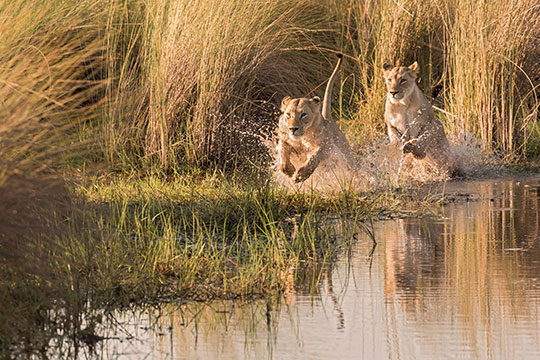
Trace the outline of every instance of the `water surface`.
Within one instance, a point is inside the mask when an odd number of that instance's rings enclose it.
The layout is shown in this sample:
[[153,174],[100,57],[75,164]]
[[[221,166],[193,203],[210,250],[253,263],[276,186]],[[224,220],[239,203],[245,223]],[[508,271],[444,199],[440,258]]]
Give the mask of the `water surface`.
[[115,321],[102,328],[102,334],[111,337],[96,346],[93,355],[100,358],[117,359],[451,359],[540,359],[540,178],[519,181],[507,180],[446,183],[446,191],[469,198],[445,205],[439,217],[403,219],[377,222],[373,229],[378,244],[373,253],[371,238],[361,234],[349,254],[345,254],[334,264],[327,266],[315,290],[309,292],[298,290],[289,292],[284,298],[246,302],[227,302],[170,304],[143,310],[114,314]]

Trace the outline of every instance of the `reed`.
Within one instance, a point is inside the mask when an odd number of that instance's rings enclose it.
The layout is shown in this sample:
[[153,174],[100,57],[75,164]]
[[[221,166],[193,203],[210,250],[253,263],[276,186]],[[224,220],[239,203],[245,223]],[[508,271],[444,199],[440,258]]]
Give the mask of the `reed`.
[[[100,30],[94,23],[95,19],[86,15],[99,6],[96,2],[82,2],[76,7],[62,1],[50,1],[45,3],[18,0],[0,4],[0,26],[3,30],[0,36],[0,94],[1,98],[0,143],[0,155],[4,162],[10,162],[20,169],[34,170],[55,164],[69,165],[88,143],[91,126],[97,119],[97,107],[99,103],[99,94],[102,83],[97,72],[100,66],[103,47],[99,34]],[[85,156],[91,155],[89,151],[85,151]]]
[[[332,53],[338,51],[347,55],[335,108],[340,112],[338,118],[355,144],[366,144],[383,135],[384,88],[380,68],[385,61],[404,65],[418,59],[422,70],[420,85],[427,94],[436,85],[443,85],[439,116],[449,132],[458,135],[468,132],[483,140],[485,148],[510,158],[534,153],[538,147],[538,85],[540,80],[538,63],[539,13],[538,0],[508,1],[496,0],[483,5],[465,0],[428,1],[350,0],[345,2],[304,0],[300,2],[202,1],[114,1],[86,0],[79,4],[51,0],[37,4],[22,0],[1,6],[3,35],[0,79],[4,115],[0,124],[4,153],[11,158],[33,157],[41,164],[46,157],[67,165],[107,160],[106,166],[117,168],[182,168],[186,166],[235,166],[251,153],[259,161],[267,150],[259,137],[270,137],[276,122],[276,106],[284,95],[300,96],[319,93],[332,67]],[[54,160],[66,155],[73,160]]]
[[539,67],[537,63],[540,13],[538,1],[491,1],[485,4],[464,0],[430,1],[360,1],[352,0],[340,12],[347,15],[343,31],[358,62],[356,73],[362,77],[359,83],[359,120],[370,134],[380,133],[384,93],[380,67],[383,61],[390,61],[403,66],[418,60],[421,65],[420,85],[428,95],[434,86],[443,85],[443,92],[439,99],[444,108],[437,114],[450,133],[459,137],[469,133],[482,140],[485,149],[509,159],[533,154],[537,146]]
[[[275,119],[275,108],[267,103],[278,103],[285,94],[305,95],[321,80],[321,56],[318,44],[327,42],[333,31],[327,28],[326,7],[310,0],[295,2],[257,2],[237,0],[231,1],[184,1],[146,2],[139,5],[137,1],[128,2],[128,12],[120,14],[125,24],[131,23],[128,17],[133,16],[139,24],[136,28],[126,25],[131,36],[124,36],[123,26],[111,38],[115,48],[125,49],[118,58],[116,51],[111,52],[112,73],[108,76],[119,80],[110,84],[110,91],[118,101],[111,102],[107,139],[108,153],[111,158],[124,151],[127,142],[142,158],[165,167],[179,163],[198,164],[222,164],[236,157],[237,150],[247,148],[244,139],[252,134],[261,135],[261,127],[267,134]],[[117,23],[118,11],[111,11],[111,22]]]
[[454,131],[468,131],[473,133],[485,142],[485,146],[491,150],[499,150],[501,154],[507,157],[526,154],[527,145],[535,131],[538,120],[538,88],[540,84],[538,64],[532,60],[539,57],[538,42],[540,15],[538,1],[521,1],[515,2],[495,1],[479,5],[475,2],[463,1],[449,3],[442,11],[447,29],[446,44],[448,95],[446,99],[448,109],[455,116],[449,128]]

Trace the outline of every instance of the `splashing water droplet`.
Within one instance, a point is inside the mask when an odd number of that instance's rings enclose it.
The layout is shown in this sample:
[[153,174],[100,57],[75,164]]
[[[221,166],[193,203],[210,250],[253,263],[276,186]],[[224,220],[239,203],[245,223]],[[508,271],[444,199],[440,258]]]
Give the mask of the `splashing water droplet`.
[[[412,154],[403,154],[401,143],[391,143],[386,139],[379,139],[366,146],[360,147],[354,155],[357,166],[352,170],[347,168],[345,159],[338,161],[340,154],[334,154],[331,161],[324,161],[305,182],[297,184],[289,177],[282,173],[277,166],[277,143],[273,142],[269,147],[271,156],[274,160],[272,169],[277,183],[288,189],[295,191],[311,189],[327,192],[338,192],[344,190],[365,192],[383,190],[389,187],[410,186],[414,184],[444,181],[450,179],[451,174],[445,169],[438,168],[434,163],[424,159],[415,159]],[[496,161],[495,156],[485,153],[482,149],[481,143],[470,134],[466,134],[449,138],[451,157],[455,160],[464,176],[475,176],[502,168]]]

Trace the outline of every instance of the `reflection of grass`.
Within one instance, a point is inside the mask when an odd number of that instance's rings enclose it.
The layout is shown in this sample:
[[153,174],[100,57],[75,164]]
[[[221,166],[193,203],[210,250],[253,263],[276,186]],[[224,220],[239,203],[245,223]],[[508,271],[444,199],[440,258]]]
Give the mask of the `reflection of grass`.
[[[509,252],[504,249],[527,247],[523,242],[526,238],[538,240],[538,199],[529,195],[526,188],[513,188],[513,183],[507,183],[502,190],[511,196],[508,198],[498,199],[493,202],[487,201],[451,214],[454,219],[469,218],[474,211],[475,217],[474,221],[456,221],[454,226],[446,230],[454,234],[445,241],[445,265],[446,281],[449,286],[446,296],[451,303],[457,305],[457,314],[464,323],[471,325],[469,340],[477,351],[481,352],[484,347],[486,352],[496,352],[501,350],[494,348],[494,344],[503,343],[498,332],[501,328],[512,329],[522,316],[527,319],[534,318],[537,313],[536,306],[531,306],[528,293],[531,288],[530,277],[536,277],[536,272],[528,273],[529,261],[536,261],[537,251],[531,248],[531,252]],[[485,195],[489,197],[498,197],[501,190],[499,186],[485,186]],[[500,211],[500,208],[513,209]],[[474,329],[482,331],[475,333]]]
[[[540,207],[536,187],[508,181],[480,181],[470,185],[482,200],[478,200],[458,205],[448,204],[442,215],[449,219],[407,219],[386,228],[384,233],[385,273],[385,293],[392,305],[387,309],[395,311],[394,303],[402,305],[407,315],[407,326],[413,318],[414,325],[421,329],[442,324],[448,325],[451,330],[458,329],[454,335],[449,330],[446,335],[448,344],[455,341],[480,353],[475,356],[481,358],[482,352],[499,354],[514,349],[516,345],[506,346],[511,329],[535,329],[534,323],[537,319],[536,301],[530,299],[537,296],[536,288]],[[442,335],[436,333],[434,344],[439,344]],[[525,339],[528,331],[522,331]],[[493,346],[503,346],[499,350]],[[396,319],[389,314],[389,319]]]
[[[455,227],[448,230],[455,234],[447,244],[446,263],[447,271],[454,284],[458,301],[464,315],[471,319],[478,316],[485,322],[489,322],[489,310],[494,306],[506,307],[514,314],[519,314],[523,311],[527,312],[528,307],[525,303],[526,295],[517,295],[523,288],[523,282],[517,284],[516,279],[529,276],[519,270],[527,266],[524,262],[526,254],[504,251],[509,248],[527,248],[527,244],[521,243],[525,239],[538,239],[538,200],[527,194],[526,188],[513,189],[509,182],[502,191],[511,194],[510,198],[499,199],[493,202],[484,202],[472,208],[477,215],[474,222],[455,222]],[[499,187],[485,187],[486,196],[499,196]],[[454,219],[471,216],[465,211],[453,214]],[[487,302],[494,298],[500,302],[496,305]],[[515,211],[519,211],[519,216],[515,216]],[[513,210],[501,211],[500,208]]]
[[[2,315],[15,324],[22,316],[33,322],[32,315],[39,312],[41,321],[46,323],[51,320],[40,310],[64,308],[56,318],[53,329],[57,327],[81,337],[81,320],[95,307],[126,305],[132,302],[174,298],[206,300],[218,298],[242,298],[272,294],[292,293],[297,278],[309,286],[315,286],[321,275],[320,264],[331,263],[362,227],[361,221],[377,214],[385,214],[417,205],[421,208],[426,205],[422,200],[405,199],[401,194],[390,192],[368,195],[344,192],[333,194],[284,192],[268,182],[262,184],[260,180],[231,180],[222,174],[207,175],[196,174],[167,182],[159,177],[129,180],[112,178],[96,180],[76,187],[76,200],[69,200],[70,196],[59,196],[62,186],[47,194],[48,188],[38,183],[34,194],[13,194],[19,202],[29,203],[33,211],[26,220],[30,223],[40,220],[44,224],[31,233],[22,229],[2,239],[1,255],[8,260],[1,270],[7,280],[1,283],[5,300]],[[18,304],[19,312],[12,311],[11,305],[23,291],[37,295]],[[26,244],[33,249],[31,253],[10,251],[16,242]],[[31,272],[23,259],[33,259]],[[9,336],[10,328],[1,329],[6,331],[4,338],[14,340]],[[31,326],[20,330],[31,336]],[[35,338],[29,345],[38,346],[40,338]],[[30,181],[16,185],[29,188]],[[33,204],[33,198],[43,199]]]
[[[73,295],[66,278],[64,265],[57,262],[64,257],[57,258],[59,250],[56,246],[55,237],[64,233],[62,221],[58,221],[70,213],[67,193],[62,183],[56,179],[38,178],[26,175],[15,174],[7,169],[0,187],[0,274],[0,357],[5,358],[9,354],[16,356],[26,348],[34,349],[47,342],[47,334],[53,334],[58,325],[72,315]],[[48,310],[66,306],[68,311],[50,316]],[[22,344],[20,348],[12,349],[13,344]],[[57,213],[58,219],[49,215]]]

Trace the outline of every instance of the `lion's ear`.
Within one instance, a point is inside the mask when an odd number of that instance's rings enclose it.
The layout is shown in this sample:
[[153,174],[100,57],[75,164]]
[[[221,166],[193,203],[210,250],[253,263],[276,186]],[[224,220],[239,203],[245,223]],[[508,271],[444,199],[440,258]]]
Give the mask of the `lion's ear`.
[[284,113],[289,103],[292,99],[290,96],[287,96],[283,98],[281,104],[281,111]]
[[385,79],[387,78],[390,72],[393,68],[394,67],[390,64],[385,62],[383,65],[383,75]]
[[410,70],[416,73],[418,73],[418,64],[416,60],[415,62],[408,67],[409,69]]
[[316,113],[317,112],[319,112],[320,114],[321,108],[321,101],[320,97],[316,96],[313,97],[309,99],[309,104],[312,111]]

